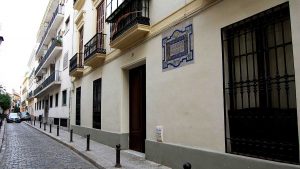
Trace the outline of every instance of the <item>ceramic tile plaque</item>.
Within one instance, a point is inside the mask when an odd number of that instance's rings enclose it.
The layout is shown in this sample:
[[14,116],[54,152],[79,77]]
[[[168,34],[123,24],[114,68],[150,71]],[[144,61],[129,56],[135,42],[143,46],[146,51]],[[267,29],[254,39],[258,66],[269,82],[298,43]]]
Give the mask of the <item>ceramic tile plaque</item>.
[[162,47],[163,51],[162,58],[162,70],[165,71],[181,67],[182,66],[190,64],[194,62],[193,41],[193,25],[191,20],[188,20],[175,26],[163,33],[162,38]]

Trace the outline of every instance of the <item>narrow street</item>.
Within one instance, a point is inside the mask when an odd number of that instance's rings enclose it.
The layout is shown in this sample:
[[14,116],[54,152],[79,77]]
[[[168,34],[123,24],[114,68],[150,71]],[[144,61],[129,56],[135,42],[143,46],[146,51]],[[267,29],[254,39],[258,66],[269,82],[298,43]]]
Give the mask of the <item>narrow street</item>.
[[1,163],[0,164],[0,169],[21,168],[29,168],[33,169],[44,168],[85,168],[83,169],[91,168],[95,168],[94,166],[76,154],[71,150],[36,130],[22,123],[8,123],[6,127],[6,136],[4,144],[5,150],[1,153],[3,153],[3,159],[0,159]]

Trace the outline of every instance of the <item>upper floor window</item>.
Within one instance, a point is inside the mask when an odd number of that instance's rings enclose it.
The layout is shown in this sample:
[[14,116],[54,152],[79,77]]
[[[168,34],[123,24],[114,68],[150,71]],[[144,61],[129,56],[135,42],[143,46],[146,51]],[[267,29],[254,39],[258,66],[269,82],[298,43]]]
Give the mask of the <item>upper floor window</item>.
[[104,3],[102,0],[101,4],[97,7],[97,33],[103,33],[104,29],[104,19],[105,21],[104,16],[105,18],[104,9]]
[[83,35],[84,29],[83,25],[81,29],[80,27],[79,34],[79,53],[83,53]]
[[123,0],[107,0],[107,8],[106,6],[107,10],[106,12],[108,17],[109,16],[125,1]]
[[64,107],[67,103],[67,90],[63,90],[65,91],[62,91],[62,104]]

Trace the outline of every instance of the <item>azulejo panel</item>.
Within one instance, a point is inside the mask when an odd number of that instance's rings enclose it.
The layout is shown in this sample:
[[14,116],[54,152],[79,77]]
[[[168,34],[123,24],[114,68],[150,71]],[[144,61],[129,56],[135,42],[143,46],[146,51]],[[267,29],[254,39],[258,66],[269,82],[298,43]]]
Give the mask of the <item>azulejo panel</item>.
[[179,24],[163,33],[162,38],[162,47],[163,51],[162,60],[162,70],[165,71],[180,67],[194,62],[193,33],[193,25],[191,20],[189,20]]

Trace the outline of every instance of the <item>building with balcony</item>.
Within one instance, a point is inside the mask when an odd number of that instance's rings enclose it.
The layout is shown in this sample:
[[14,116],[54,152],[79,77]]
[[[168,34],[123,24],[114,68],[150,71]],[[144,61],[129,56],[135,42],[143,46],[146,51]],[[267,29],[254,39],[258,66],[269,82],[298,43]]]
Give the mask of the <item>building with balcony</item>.
[[295,90],[299,87],[299,60],[296,56],[300,54],[299,12],[300,2],[296,0],[244,0],[240,1],[230,0],[168,0],[160,1],[138,0],[76,0],[74,4],[75,15],[74,20],[73,56],[69,62],[69,73],[72,78],[71,101],[71,127],[75,133],[83,135],[90,133],[92,139],[113,147],[117,144],[121,144],[122,148],[144,153],[145,158],[174,168],[181,168],[183,163],[190,162],[194,168],[222,168],[226,169],[255,168],[299,168],[299,112],[297,108],[300,104],[299,95]]
[[70,85],[71,85],[69,76],[68,61],[72,53],[72,34],[73,26],[71,22],[73,19],[73,2],[69,1],[64,1],[54,0],[49,2],[38,32],[37,37],[38,46],[35,53],[35,58],[38,62],[36,67],[33,69],[35,80],[35,87],[32,91],[32,95],[35,99],[33,108],[36,116],[42,117],[43,122],[59,125],[65,127],[69,127],[69,103]]

